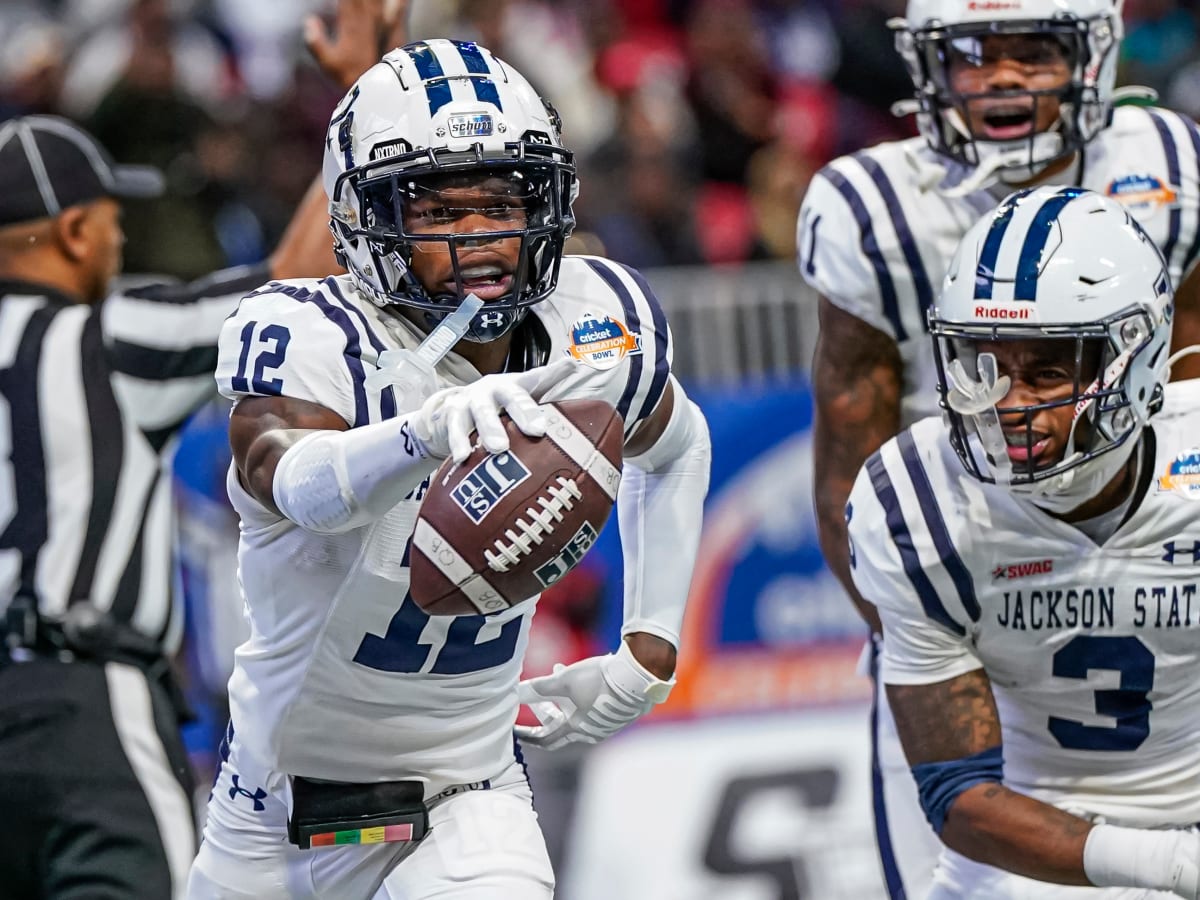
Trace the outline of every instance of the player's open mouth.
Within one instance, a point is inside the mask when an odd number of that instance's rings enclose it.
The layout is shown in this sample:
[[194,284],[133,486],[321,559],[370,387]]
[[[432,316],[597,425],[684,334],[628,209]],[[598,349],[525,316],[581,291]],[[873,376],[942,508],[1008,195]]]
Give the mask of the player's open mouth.
[[993,140],[1012,140],[1029,136],[1033,132],[1034,124],[1033,110],[1029,106],[1010,104],[992,107],[983,112],[982,116],[984,137]]
[[[464,288],[486,302],[504,297],[511,289],[512,277],[498,266],[488,265],[463,268],[462,272]],[[444,283],[449,293],[457,293],[457,286],[452,279]]]
[[1013,431],[1005,431],[1005,438],[1007,455],[1011,461],[1028,464],[1037,462],[1048,448],[1051,442],[1050,437],[1036,433],[1032,434],[1032,445],[1030,445],[1029,436],[1025,429]]

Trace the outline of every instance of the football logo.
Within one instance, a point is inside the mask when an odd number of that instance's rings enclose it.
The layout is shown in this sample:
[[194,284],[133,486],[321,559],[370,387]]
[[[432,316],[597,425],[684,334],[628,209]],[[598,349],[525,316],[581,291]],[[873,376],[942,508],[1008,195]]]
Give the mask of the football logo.
[[489,456],[473,468],[451,492],[454,502],[477,525],[494,509],[501,499],[530,476],[529,469],[510,451]]
[[581,559],[597,538],[597,532],[586,520],[580,528],[559,554],[535,570],[535,576],[544,587],[548,588],[560,579]]

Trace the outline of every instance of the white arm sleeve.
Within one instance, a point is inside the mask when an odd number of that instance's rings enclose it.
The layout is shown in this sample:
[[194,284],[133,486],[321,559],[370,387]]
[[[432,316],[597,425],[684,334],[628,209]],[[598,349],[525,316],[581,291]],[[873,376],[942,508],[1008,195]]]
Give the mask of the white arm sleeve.
[[323,533],[342,533],[379,519],[413,491],[440,464],[440,459],[432,456],[413,432],[409,421],[417,412],[385,421],[345,431],[322,430],[304,437],[286,451],[277,465],[272,485],[272,493],[277,507],[284,516],[307,530]]
[[622,635],[646,631],[677,646],[701,532],[703,503],[708,488],[711,447],[706,420],[697,406],[688,398],[679,384],[671,379],[675,405],[669,423],[657,442],[642,455],[626,459],[618,497],[618,512],[624,563],[625,584]]

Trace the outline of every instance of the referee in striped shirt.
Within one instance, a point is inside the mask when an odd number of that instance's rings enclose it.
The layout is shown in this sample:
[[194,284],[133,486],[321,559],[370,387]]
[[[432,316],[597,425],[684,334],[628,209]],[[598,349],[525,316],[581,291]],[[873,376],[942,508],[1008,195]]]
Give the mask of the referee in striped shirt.
[[62,118],[27,117],[0,124],[0,632],[0,895],[7,900],[43,898],[90,900],[167,900],[181,891],[195,850],[191,779],[179,732],[181,708],[168,661],[179,643],[182,616],[172,600],[172,510],[169,459],[180,427],[194,410],[213,396],[217,334],[242,295],[272,278],[320,276],[335,270],[320,184],[307,196],[275,255],[264,265],[220,272],[187,286],[152,286],[110,295],[107,287],[120,268],[123,242],[119,198],[153,196],[163,185],[157,170],[116,165],[91,136]]

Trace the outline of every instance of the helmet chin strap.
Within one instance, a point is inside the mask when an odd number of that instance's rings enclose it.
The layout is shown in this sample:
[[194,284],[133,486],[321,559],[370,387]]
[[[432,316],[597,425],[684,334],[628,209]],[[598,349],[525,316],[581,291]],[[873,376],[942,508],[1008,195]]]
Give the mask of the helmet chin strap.
[[[1051,162],[1063,154],[1064,140],[1060,130],[1061,118],[1048,130],[1018,141],[993,143],[976,140],[958,108],[945,110],[945,119],[963,139],[974,144],[979,162],[961,182],[942,191],[949,198],[959,198],[1000,182],[1010,185],[1023,183],[1033,178]],[[1060,114],[1067,114],[1070,110],[1064,107]]]
[[1054,477],[1034,483],[1008,486],[1012,492],[1025,498],[1043,510],[1057,514],[1069,513],[1097,495],[1120,471],[1126,465],[1138,443],[1135,439],[1127,442],[1083,465],[1074,467]]
[[946,399],[950,408],[971,421],[996,483],[1005,486],[1013,493],[1054,514],[1067,514],[1095,496],[1119,473],[1138,443],[1131,439],[1092,460],[1073,466],[1069,465],[1084,454],[1075,448],[1075,429],[1081,419],[1095,403],[1095,397],[1101,386],[1115,383],[1125,371],[1135,350],[1129,348],[1117,357],[1084,393],[1085,398],[1076,405],[1070,437],[1062,463],[1070,467],[1056,475],[1031,483],[1012,483],[1012,466],[1007,454],[1007,443],[1000,425],[996,405],[1008,393],[1010,382],[1009,376],[998,376],[997,358],[991,353],[981,353],[977,359],[978,380],[969,377],[960,359],[951,360],[946,369],[952,383]]
[[[960,198],[1000,182],[1011,185],[1028,181],[1033,178],[1062,153],[1063,141],[1061,134],[1052,131],[1038,134],[1017,144],[988,144],[976,142],[979,163],[960,183],[943,191],[944,195],[951,198]],[[1046,159],[1041,163],[1030,161],[1039,159]]]

